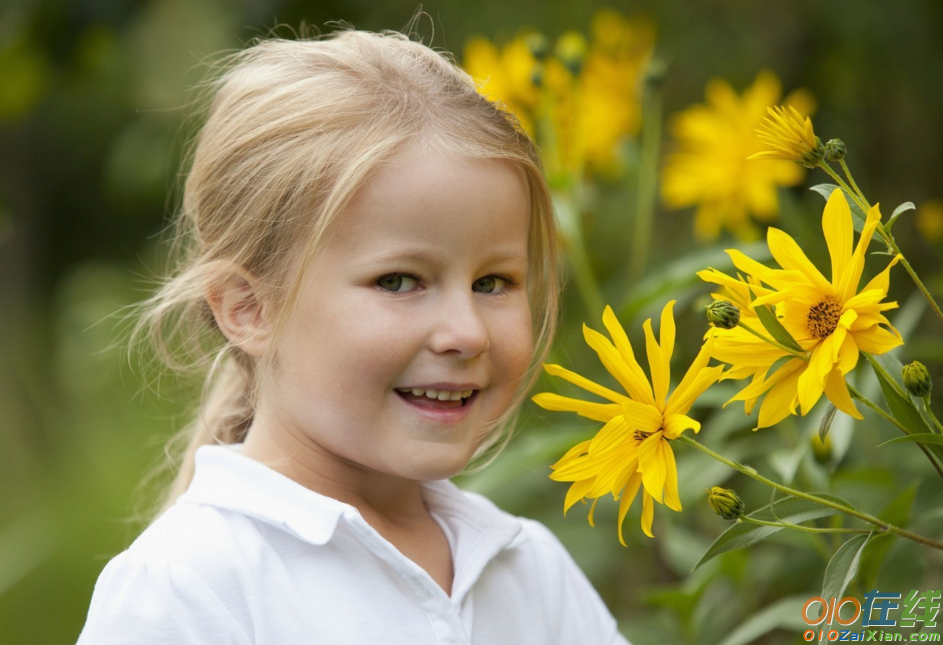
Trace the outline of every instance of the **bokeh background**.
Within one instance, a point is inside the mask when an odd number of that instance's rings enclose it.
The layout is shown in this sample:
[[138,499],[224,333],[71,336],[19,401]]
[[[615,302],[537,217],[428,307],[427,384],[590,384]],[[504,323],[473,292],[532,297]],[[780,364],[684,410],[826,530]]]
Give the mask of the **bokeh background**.
[[[188,379],[154,378],[124,348],[121,314],[149,293],[165,252],[161,237],[175,206],[181,155],[189,135],[190,90],[203,76],[207,57],[265,35],[276,24],[319,26],[340,19],[369,30],[402,29],[418,7],[412,2],[257,0],[7,0],[0,5],[0,643],[71,643],[81,630],[95,578],[109,558],[124,548],[141,529],[140,515],[153,496],[141,482],[162,461],[167,438],[186,421],[200,385]],[[461,58],[470,39],[478,35],[500,48],[529,26],[552,42],[570,29],[590,37],[594,17],[606,8],[654,29],[654,56],[666,69],[658,89],[658,110],[646,116],[666,124],[657,164],[678,145],[672,138],[672,116],[703,102],[711,78],[724,78],[738,94],[751,85],[763,68],[776,74],[786,92],[804,87],[815,100],[816,133],[844,138],[858,183],[886,211],[909,199],[919,208],[896,224],[897,240],[939,298],[943,216],[943,98],[943,5],[935,0],[859,1],[644,0],[625,2],[430,0],[416,31]],[[712,485],[737,485],[753,509],[766,503],[767,493],[747,486],[723,468],[678,449],[685,511],[679,515],[658,507],[654,541],[640,534],[636,509],[625,523],[629,547],[619,546],[614,528],[615,503],[600,501],[596,528],[589,528],[579,507],[563,518],[564,485],[547,480],[548,465],[595,429],[593,422],[544,412],[529,404],[520,434],[498,463],[461,484],[485,492],[511,512],[541,519],[567,544],[636,645],[651,643],[801,643],[796,600],[819,594],[826,559],[839,543],[811,544],[805,537],[780,536],[749,551],[731,553],[690,574],[693,564],[726,526],[706,508],[703,489]],[[634,342],[640,340],[640,322],[677,297],[682,361],[694,355],[704,329],[700,312],[710,290],[693,276],[695,270],[723,263],[723,247],[748,244],[725,231],[711,241],[695,235],[693,210],[655,200],[649,253],[638,280],[627,278],[642,152],[634,131],[620,143],[620,167],[593,179],[578,214],[601,297],[618,308]],[[911,526],[939,537],[941,483],[915,449],[873,447],[894,435],[874,418],[835,428],[833,451],[816,460],[809,441],[818,419],[795,419],[757,435],[740,407],[707,410],[703,440],[782,479],[844,495],[872,512],[914,513]],[[893,591],[942,588],[941,558],[887,540],[862,566],[861,580],[848,591],[859,598],[865,583]],[[900,271],[890,294],[904,305],[897,320],[909,339],[899,358],[924,360],[938,381],[943,381],[943,330],[911,296],[912,287]],[[818,226],[823,201],[807,187],[828,179],[819,172],[793,188],[781,188],[778,220],[820,261],[825,257]],[[579,323],[601,326],[572,279],[567,288],[563,330],[554,359],[592,377],[604,378],[580,342]],[[720,404],[735,390],[725,390],[706,403]]]

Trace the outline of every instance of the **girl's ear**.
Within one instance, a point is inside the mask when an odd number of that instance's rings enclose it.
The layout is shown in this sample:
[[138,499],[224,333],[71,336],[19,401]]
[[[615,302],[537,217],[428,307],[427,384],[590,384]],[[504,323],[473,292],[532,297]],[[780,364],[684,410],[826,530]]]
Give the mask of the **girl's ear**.
[[270,327],[263,300],[259,292],[257,279],[252,273],[235,267],[223,273],[213,282],[208,290],[206,298],[219,329],[232,344],[251,356],[259,357],[264,353],[270,338]]

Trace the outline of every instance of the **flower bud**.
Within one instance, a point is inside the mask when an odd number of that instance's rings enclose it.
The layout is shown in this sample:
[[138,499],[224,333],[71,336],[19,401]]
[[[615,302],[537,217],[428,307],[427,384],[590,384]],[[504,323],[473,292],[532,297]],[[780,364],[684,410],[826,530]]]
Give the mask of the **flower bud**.
[[549,53],[550,46],[547,38],[541,32],[529,32],[524,38],[524,42],[535,59],[539,61],[543,61]]
[[822,143],[819,137],[815,135],[813,148],[804,152],[796,162],[800,165],[806,168],[811,169],[817,168],[819,164],[826,156],[826,148]]
[[723,329],[732,329],[737,326],[740,320],[740,311],[738,307],[729,301],[715,301],[706,307],[706,313],[708,321],[714,326]]
[[564,33],[557,41],[555,52],[557,57],[573,76],[578,76],[581,70],[587,49],[587,44],[585,39],[580,33],[573,31]]
[[825,145],[824,153],[825,157],[828,161],[837,162],[842,160],[846,154],[846,145],[841,139],[830,139]]
[[718,515],[727,520],[734,520],[743,515],[744,507],[744,503],[734,491],[714,486],[708,490],[708,502],[713,511]]
[[531,75],[531,82],[535,87],[540,88],[543,86],[544,78],[544,69],[542,64],[539,63],[534,66],[534,69]]
[[811,440],[812,453],[815,461],[821,464],[827,464],[832,460],[833,449],[830,436],[826,435],[824,442],[817,432]]
[[919,398],[923,398],[928,397],[932,389],[932,380],[926,367],[921,363],[917,361],[916,361],[902,367],[901,373],[904,384],[908,392],[913,396]]

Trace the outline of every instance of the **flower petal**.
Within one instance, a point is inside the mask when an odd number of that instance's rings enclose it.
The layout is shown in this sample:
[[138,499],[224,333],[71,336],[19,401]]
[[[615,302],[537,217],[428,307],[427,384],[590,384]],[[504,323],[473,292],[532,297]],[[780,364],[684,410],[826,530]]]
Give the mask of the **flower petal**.
[[662,341],[661,345],[656,342],[652,328],[651,319],[647,319],[643,325],[646,339],[646,347],[652,381],[655,404],[660,409],[664,409],[670,380],[670,359],[673,349],[675,330],[674,322],[671,310],[675,301],[669,301],[662,313],[660,334]]
[[633,349],[624,329],[616,317],[611,307],[607,305],[603,315],[603,322],[612,339],[614,344],[622,358],[627,369],[633,377],[633,383],[635,387],[635,392],[630,391],[631,396],[642,403],[654,403],[651,387],[645,374],[635,357]]
[[852,214],[847,201],[841,189],[837,188],[830,195],[824,210],[822,222],[823,230],[828,247],[831,263],[831,279],[833,284],[840,284],[842,273],[851,261],[853,236]]
[[632,434],[630,426],[626,419],[622,416],[617,416],[608,422],[597,432],[596,436],[592,439],[588,448],[588,454],[592,456],[600,456],[622,443],[631,441]]
[[653,538],[652,528],[654,509],[653,498],[648,492],[643,490],[643,506],[641,520],[641,526],[643,531],[648,537]]
[[531,398],[533,402],[546,410],[555,411],[575,412],[584,417],[598,421],[607,422],[614,417],[622,414],[622,409],[619,404],[611,403],[606,404],[589,402],[571,398],[552,393],[540,393]]
[[605,369],[613,375],[632,398],[638,400],[644,400],[646,391],[650,391],[650,386],[644,375],[637,372],[625,362],[617,348],[602,334],[584,325],[583,330],[585,341],[597,354]]
[[807,414],[819,399],[824,390],[825,380],[837,362],[839,350],[848,331],[844,327],[838,326],[814,351],[807,367],[799,378],[798,385],[798,394],[802,416]]
[[642,473],[644,487],[659,503],[663,503],[664,489],[667,472],[664,454],[666,442],[661,433],[657,432],[646,439],[638,446],[639,454],[639,469]]
[[767,239],[770,250],[775,260],[786,270],[798,271],[814,286],[826,294],[832,294],[832,285],[822,275],[801,249],[794,239],[784,232],[771,226],[767,233]]
[[841,302],[847,302],[856,294],[865,263],[865,254],[881,217],[879,206],[876,204],[869,210],[866,221],[851,259],[843,274],[840,282],[835,284],[836,294]]
[[682,512],[682,507],[678,491],[678,478],[676,462],[671,446],[665,441],[664,448],[664,461],[666,469],[666,473],[664,495],[664,504],[675,511]]
[[[626,547],[626,543],[624,539],[622,527],[627,513],[635,499],[642,482],[642,478],[641,474],[636,472],[628,480],[621,496],[619,509],[618,522],[617,524],[620,543]],[[650,523],[649,525],[649,533],[650,531]]]
[[564,504],[564,516],[572,506],[577,502],[585,498],[587,494],[591,489],[593,484],[593,479],[577,480],[569,487]]
[[[769,391],[764,398],[760,408],[756,430],[775,425],[790,415],[795,413],[795,405],[798,382],[806,363],[800,359],[795,359],[799,363],[798,368],[788,372]],[[776,372],[785,370],[787,365]]]
[[544,364],[543,366],[546,372],[550,374],[561,378],[589,392],[597,395],[616,403],[620,403],[629,398],[624,395],[618,393],[594,382],[561,366],[554,364]]
[[634,401],[628,400],[622,404],[622,414],[629,426],[647,432],[654,432],[658,430],[662,427],[664,417],[662,413],[655,407]]
[[898,254],[891,261],[886,268],[874,277],[866,286],[862,291],[864,292],[874,289],[878,289],[884,292],[885,298],[889,288],[889,275],[891,268],[895,266],[902,258],[902,255]]
[[878,326],[874,326],[869,329],[857,332],[853,332],[856,344],[860,351],[878,355],[883,354],[903,344],[899,332],[891,326],[893,333]]
[[666,418],[663,433],[666,439],[672,440],[677,438],[685,430],[691,429],[696,433],[700,431],[701,425],[699,422],[684,414],[675,414]]
[[827,377],[824,390],[825,394],[835,407],[846,414],[860,420],[864,418],[857,409],[850,395],[844,376],[839,369],[834,369]]

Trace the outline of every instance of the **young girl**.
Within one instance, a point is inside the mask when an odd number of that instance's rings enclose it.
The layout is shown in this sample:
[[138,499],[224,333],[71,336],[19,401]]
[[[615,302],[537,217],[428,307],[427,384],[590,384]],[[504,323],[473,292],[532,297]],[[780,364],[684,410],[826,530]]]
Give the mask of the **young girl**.
[[176,237],[187,245],[182,264],[149,304],[141,325],[165,352],[190,340],[191,360],[211,359],[210,384],[164,512],[134,543],[107,565],[96,586],[80,645],[186,644],[605,644],[625,642],[595,591],[548,529],[533,521],[509,516],[479,496],[461,492],[446,479],[492,456],[506,443],[513,413],[532,384],[553,331],[557,307],[553,215],[534,146],[510,116],[479,95],[469,77],[443,56],[401,35],[347,31],[313,41],[266,40],[237,55],[216,85],[214,101],[195,146]]

